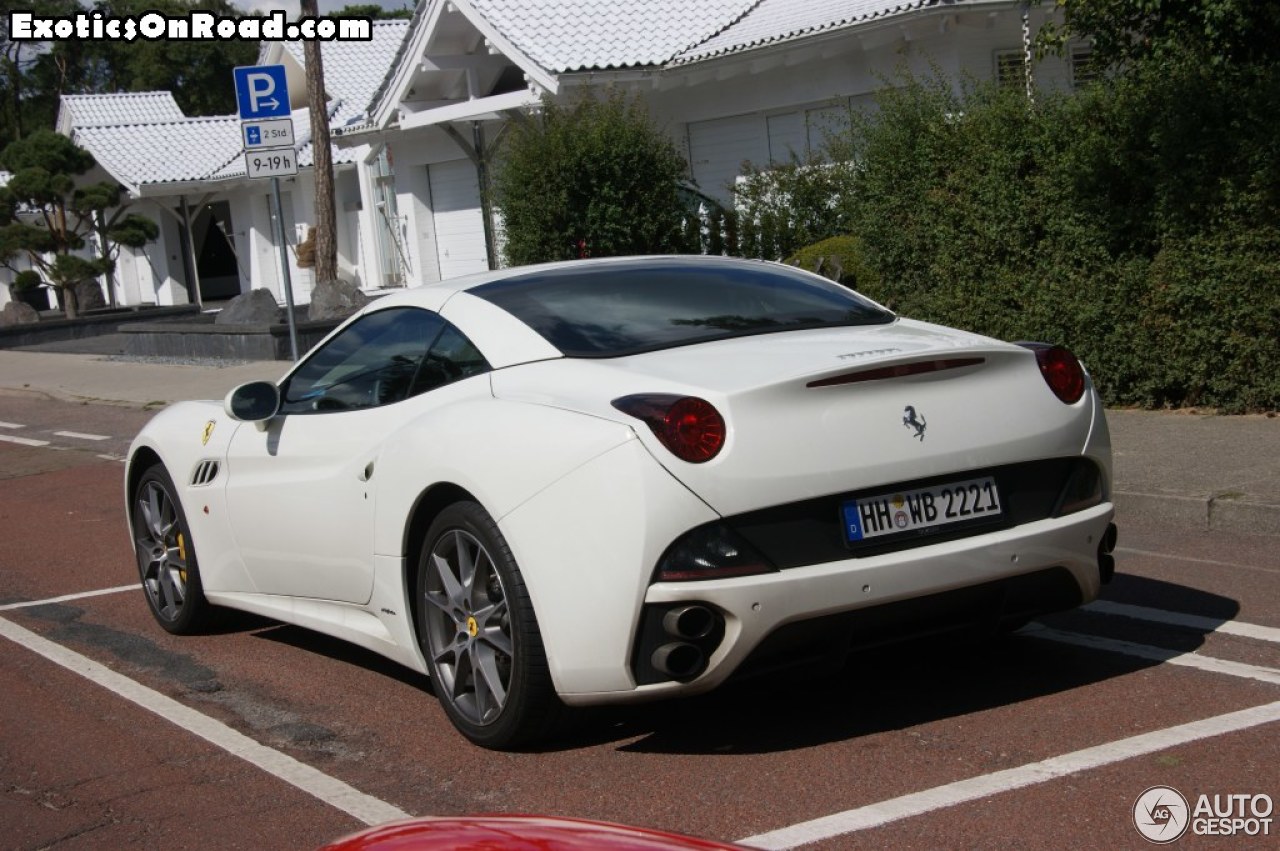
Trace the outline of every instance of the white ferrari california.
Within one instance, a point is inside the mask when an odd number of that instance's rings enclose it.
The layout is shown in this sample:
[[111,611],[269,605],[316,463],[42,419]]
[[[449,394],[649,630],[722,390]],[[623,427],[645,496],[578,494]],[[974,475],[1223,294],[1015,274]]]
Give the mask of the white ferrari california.
[[854,292],[791,266],[733,259],[676,256],[590,260],[502,270],[423,286],[380,298],[338,327],[276,383],[249,382],[219,401],[178,403],[157,415],[134,440],[126,467],[127,512],[146,600],[160,625],[174,634],[199,631],[218,607],[244,610],[337,636],[430,675],[435,693],[458,730],[483,747],[510,748],[544,737],[564,707],[640,700],[705,691],[733,676],[812,659],[831,659],[872,643],[979,625],[994,631],[1093,599],[1114,570],[1110,441],[1100,401],[1078,359],[1059,345],[1008,343],[900,317]]

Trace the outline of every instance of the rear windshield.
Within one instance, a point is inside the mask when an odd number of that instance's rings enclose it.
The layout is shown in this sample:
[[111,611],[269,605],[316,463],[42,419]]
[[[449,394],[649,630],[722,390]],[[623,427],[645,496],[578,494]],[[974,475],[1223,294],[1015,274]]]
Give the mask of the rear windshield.
[[718,339],[790,330],[891,323],[895,316],[844,287],[783,266],[750,262],[711,262],[649,260],[553,269],[481,285],[469,291],[514,315],[569,357],[612,357]]

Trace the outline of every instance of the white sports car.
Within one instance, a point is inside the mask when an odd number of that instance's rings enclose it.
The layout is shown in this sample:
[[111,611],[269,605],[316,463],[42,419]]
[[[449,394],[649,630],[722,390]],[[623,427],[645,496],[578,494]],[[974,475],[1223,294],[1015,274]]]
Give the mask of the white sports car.
[[126,476],[127,508],[146,600],[162,627],[177,634],[199,630],[216,606],[251,611],[345,639],[428,674],[450,719],[471,741],[495,749],[528,743],[547,733],[563,706],[633,701],[708,690],[733,675],[841,653],[874,642],[978,624],[997,629],[1092,600],[1114,569],[1109,436],[1100,401],[1078,360],[1058,345],[1008,343],[899,317],[846,288],[788,266],[719,257],[610,258],[510,269],[424,286],[380,298],[336,329],[277,384],[256,381],[233,390],[224,401],[179,403],[155,416],[131,447]]

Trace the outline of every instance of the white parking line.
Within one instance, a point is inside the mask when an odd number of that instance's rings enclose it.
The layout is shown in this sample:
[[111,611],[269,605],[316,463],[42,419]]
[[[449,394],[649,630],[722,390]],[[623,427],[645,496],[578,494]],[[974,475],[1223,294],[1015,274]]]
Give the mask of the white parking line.
[[786,849],[878,826],[986,797],[1031,786],[1197,741],[1280,721],[1280,701],[1214,717],[1103,744],[1019,767],[956,782],[739,840],[739,844],[768,849]]
[[409,817],[407,813],[390,804],[361,792],[353,787],[281,752],[260,743],[226,725],[156,691],[140,684],[84,656],[46,639],[4,618],[0,618],[0,635],[93,682],[221,748],[368,825],[374,825]]
[[1280,685],[1280,670],[1201,655],[1193,652],[1187,652],[1090,635],[1063,631],[1032,624],[1018,631],[1020,635],[1116,653],[1186,667],[1190,667],[1209,672]]
[[70,431],[57,431],[53,433],[58,436],[91,441],[100,441],[110,439],[110,436],[82,433]]
[[1094,613],[1117,616],[1195,629],[1208,633],[1213,632],[1233,635],[1280,644],[1280,629],[1253,624],[1189,614],[1099,600],[1084,606],[1082,610]]
[[26,446],[40,447],[49,445],[49,441],[26,438],[0,434],[0,441],[18,444]]
[[13,423],[0,421],[0,428],[15,429],[24,428],[25,426],[21,424],[17,424]]
[[63,602],[136,590],[140,588],[139,584],[128,585],[69,594],[56,597],[33,601],[29,601],[0,605],[0,611],[13,610]]
[[[965,780],[742,839],[737,843],[768,849],[788,849],[1032,785],[1205,738],[1280,721],[1280,701],[1255,708],[1161,730],[1056,757],[1017,768]],[[1110,652],[1280,685],[1280,670],[1135,643],[1053,629],[1034,624],[1019,630],[1020,635]],[[1122,607],[1139,610],[1139,614],[1158,616],[1166,623],[1192,617],[1140,607]],[[1247,633],[1268,628],[1247,624],[1235,624]],[[1210,624],[1221,627],[1221,621],[1205,618]]]

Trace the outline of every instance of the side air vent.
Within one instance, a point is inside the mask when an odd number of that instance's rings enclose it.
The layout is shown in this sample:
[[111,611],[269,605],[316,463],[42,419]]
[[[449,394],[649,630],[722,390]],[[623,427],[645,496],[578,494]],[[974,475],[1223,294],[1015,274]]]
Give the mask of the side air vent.
[[218,475],[220,468],[219,462],[215,460],[205,460],[198,464],[193,474],[191,481],[191,486],[201,486],[206,485],[213,481]]

